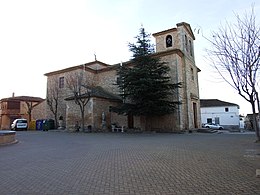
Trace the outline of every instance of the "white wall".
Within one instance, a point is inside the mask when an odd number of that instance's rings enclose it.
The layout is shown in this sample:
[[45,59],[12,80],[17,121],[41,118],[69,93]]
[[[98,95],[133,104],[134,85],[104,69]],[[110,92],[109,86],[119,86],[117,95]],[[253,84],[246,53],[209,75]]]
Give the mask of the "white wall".
[[[216,116],[217,117],[219,117],[219,121],[220,125],[227,126],[239,126],[239,111],[237,107],[238,106],[229,106],[227,107],[202,107],[201,110],[201,119],[202,123],[207,123],[207,118],[212,118],[212,121],[214,124]],[[225,108],[228,108],[228,112],[225,111]]]

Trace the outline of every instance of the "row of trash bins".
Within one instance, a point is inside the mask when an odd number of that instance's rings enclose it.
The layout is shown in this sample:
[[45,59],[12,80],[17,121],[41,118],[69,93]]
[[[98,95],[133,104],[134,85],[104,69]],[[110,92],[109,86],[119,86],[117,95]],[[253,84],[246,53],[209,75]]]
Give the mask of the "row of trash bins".
[[55,129],[55,123],[53,119],[39,119],[35,121],[35,125],[34,129],[38,130],[47,131],[53,129]]

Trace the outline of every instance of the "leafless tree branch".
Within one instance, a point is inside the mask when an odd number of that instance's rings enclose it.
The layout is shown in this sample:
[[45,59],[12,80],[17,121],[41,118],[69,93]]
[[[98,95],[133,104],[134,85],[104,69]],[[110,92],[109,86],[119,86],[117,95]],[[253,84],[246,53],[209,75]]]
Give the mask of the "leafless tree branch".
[[72,74],[67,77],[66,82],[69,89],[71,90],[75,104],[79,106],[81,113],[81,121],[82,129],[84,132],[85,128],[85,120],[84,122],[85,114],[85,108],[89,101],[91,97],[91,93],[92,85],[87,80],[85,75],[83,70],[83,72],[77,73]]
[[254,12],[253,6],[250,14],[246,13],[242,19],[239,15],[236,15],[237,23],[234,24],[226,22],[225,26],[221,25],[217,32],[212,32],[212,38],[206,39],[212,44],[212,49],[207,49],[207,52],[213,65],[213,66],[224,80],[237,91],[240,96],[241,96],[251,104],[252,110],[255,117],[254,123],[254,127],[258,140],[260,140],[259,127],[257,120],[256,113],[257,110],[260,111],[259,96],[258,98],[259,82],[260,54],[260,26],[256,24],[256,18]]

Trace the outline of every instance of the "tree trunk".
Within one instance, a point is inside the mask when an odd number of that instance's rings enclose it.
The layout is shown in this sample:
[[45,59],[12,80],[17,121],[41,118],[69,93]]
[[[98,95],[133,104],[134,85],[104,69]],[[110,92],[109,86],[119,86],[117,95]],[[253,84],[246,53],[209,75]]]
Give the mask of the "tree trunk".
[[249,102],[251,103],[253,114],[253,128],[255,131],[257,139],[257,141],[260,141],[260,140],[259,125],[257,119],[257,117],[255,105],[254,101]]
[[259,119],[255,121],[257,121],[257,129],[255,130],[257,130],[256,134],[258,138],[258,141],[260,141],[260,129],[259,124],[260,126],[259,122],[260,118],[260,103],[259,99],[258,92],[254,92],[256,93],[256,99],[258,111],[258,117],[256,114],[256,119]]
[[84,132],[85,131],[85,127],[84,116],[85,114],[84,107],[84,105],[82,110],[81,108],[81,121],[82,131]]
[[32,119],[31,111],[29,114],[29,122],[28,120],[29,124],[31,121],[31,117]]
[[57,129],[58,128],[58,124],[57,113],[56,113],[54,117],[55,121],[55,128]]

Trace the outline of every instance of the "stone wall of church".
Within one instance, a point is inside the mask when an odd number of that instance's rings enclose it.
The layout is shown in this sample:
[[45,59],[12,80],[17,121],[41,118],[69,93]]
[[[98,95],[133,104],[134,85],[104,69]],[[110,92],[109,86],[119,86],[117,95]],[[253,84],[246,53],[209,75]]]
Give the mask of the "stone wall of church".
[[[110,111],[110,107],[114,107],[114,106],[118,105],[118,102],[112,101],[105,99],[98,98],[94,98],[93,113],[94,120],[93,123],[93,127],[96,129],[101,129],[104,131],[111,131],[111,126],[112,124],[116,124],[118,126],[127,126],[127,117],[123,115],[119,115],[116,113]],[[104,112],[104,120],[102,124],[102,115]],[[105,121],[105,125],[104,123]]]
[[[64,100],[67,98],[73,96],[73,94],[71,90],[68,85],[72,82],[71,79],[73,77],[79,77],[83,75],[84,82],[88,85],[92,86],[95,84],[93,76],[93,73],[88,72],[81,69],[77,69],[72,71],[59,73],[51,76],[48,76],[47,83],[47,91],[51,92],[51,90],[58,91],[58,100],[59,98],[58,105],[58,118],[62,116],[64,118],[66,117],[67,107],[67,101]],[[59,78],[62,78],[60,77],[64,77],[64,87],[62,88],[59,87]],[[47,109],[47,118],[54,118],[53,113],[49,110],[51,109]],[[64,120],[64,124],[62,125],[66,126],[66,120]]]
[[[66,74],[64,73],[59,73],[61,74],[57,74],[50,76],[48,76],[47,83],[47,88],[46,99],[46,101],[48,97],[48,93],[49,93],[49,98],[51,98],[51,96],[50,94],[54,93],[57,93],[58,95],[58,107],[57,109],[58,113],[58,117],[62,116],[65,120],[66,112],[66,102],[63,100],[68,97],[69,91],[66,87],[66,80],[64,82],[64,88],[60,88],[59,85],[59,78],[63,77],[66,79]],[[50,109],[50,108],[47,104],[46,114],[46,118],[50,118],[54,119],[54,116]],[[66,125],[65,121],[64,120],[64,125]],[[55,96],[56,98],[56,95]]]
[[116,84],[117,82],[117,78],[116,69],[111,69],[113,70],[100,72],[99,73],[95,75],[96,79],[96,85],[100,86],[106,90],[114,94],[118,94],[118,88]]
[[[76,105],[73,99],[69,101],[66,101],[67,104],[66,109],[66,129],[71,131],[75,131],[76,129],[76,125],[79,125],[81,129],[82,124],[81,113],[79,105]],[[88,125],[92,125],[94,119],[93,118],[93,99],[90,99],[88,103],[85,108],[85,115],[84,120],[85,128],[86,130]]]
[[[90,99],[90,100],[86,106],[85,111],[85,119],[84,117],[85,125],[85,129],[89,128],[93,131],[111,131],[111,124],[116,124],[119,126],[127,126],[127,118],[126,116],[115,114],[117,113],[110,112],[110,106],[116,106],[118,102],[110,101],[105,99],[97,98],[96,99],[95,97]],[[72,99],[71,101],[67,101],[67,111],[66,118],[67,124],[66,129],[71,130],[69,131],[74,131],[76,130],[75,125],[78,124],[81,126],[81,115],[80,108]]]
[[[169,73],[171,77],[173,83],[182,82],[182,88],[176,90],[176,95],[172,97],[173,100],[177,100],[181,102],[181,106],[178,106],[179,111],[168,120],[170,121],[172,117],[176,123],[177,120],[181,123],[176,128],[183,129],[190,129],[195,127],[194,121],[193,116],[194,118],[193,103],[196,103],[197,107],[197,115],[198,119],[197,124],[198,126],[200,123],[199,95],[198,76],[198,70],[196,66],[193,58],[189,56],[181,56],[176,52],[169,55],[161,56],[161,60],[167,63],[170,68],[170,72]],[[172,126],[176,126],[174,123]]]
[[165,34],[160,34],[156,36],[156,52],[167,51],[167,50],[171,50],[175,48],[178,48],[178,50],[181,46],[181,41],[180,36],[181,36],[177,31],[177,29],[172,29],[168,31],[167,30],[167,35],[171,35],[172,37],[172,47],[168,47],[167,49],[166,44],[166,38]]
[[[186,97],[185,92],[186,88],[185,84],[185,80],[183,72],[185,71],[183,63],[183,58],[180,56],[175,52],[174,52],[169,55],[166,55],[161,57],[161,61],[166,62],[169,67],[170,67],[169,76],[171,77],[171,81],[172,83],[176,83],[181,82],[182,84],[182,88],[176,89],[174,93],[176,94],[171,97],[170,97],[172,101],[178,101],[182,103],[176,107],[176,111],[175,113],[171,115],[158,118],[158,121],[154,123],[155,128],[159,128],[155,126],[159,126],[169,129],[166,131],[178,131],[184,128],[187,118],[185,115],[187,112],[185,108],[186,102]],[[165,125],[168,127],[164,127]]]
[[37,105],[37,106],[33,108],[32,113],[32,120],[43,119],[47,118],[46,117],[47,107],[46,100],[44,100],[44,101]]

